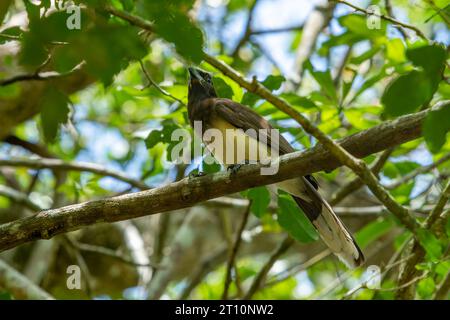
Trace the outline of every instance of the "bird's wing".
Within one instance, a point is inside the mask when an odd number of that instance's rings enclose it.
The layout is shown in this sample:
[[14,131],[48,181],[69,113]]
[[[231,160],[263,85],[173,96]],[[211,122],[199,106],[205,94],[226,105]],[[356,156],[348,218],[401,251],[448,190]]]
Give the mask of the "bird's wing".
[[[363,263],[364,259],[362,252],[344,225],[334,212],[331,207],[321,195],[317,192],[318,186],[317,181],[310,175],[282,182],[279,184],[281,188],[287,191],[291,194],[298,205],[316,228],[324,241],[335,254],[348,265],[352,267],[358,266]],[[228,99],[215,98],[213,104],[213,110],[216,115],[236,127],[241,129],[245,132],[249,129],[253,129],[260,135],[265,133],[257,131],[260,129],[268,129],[266,132],[266,142],[271,143],[270,129],[274,129],[264,118],[248,107]],[[279,155],[293,152],[294,149],[283,136],[279,135]],[[258,135],[254,138],[258,139]]]
[[[214,100],[214,106],[213,108],[217,116],[225,120],[234,126],[241,129],[245,132],[250,129],[249,133],[256,130],[257,136],[251,136],[259,141],[259,137],[264,137],[268,145],[273,143],[272,147],[277,148],[275,141],[272,142],[270,130],[274,128],[270,125],[268,121],[250,108],[246,106],[228,99],[218,98]],[[282,155],[296,151],[294,149],[282,135],[279,135],[278,148],[279,146],[279,154]],[[258,132],[261,129],[265,130]]]

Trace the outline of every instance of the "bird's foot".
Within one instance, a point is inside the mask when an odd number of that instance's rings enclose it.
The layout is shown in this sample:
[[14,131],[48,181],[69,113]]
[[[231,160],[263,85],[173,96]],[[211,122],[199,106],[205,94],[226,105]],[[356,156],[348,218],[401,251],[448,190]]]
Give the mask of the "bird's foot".
[[191,179],[201,177],[206,175],[208,174],[202,171],[197,170],[199,169],[195,169],[191,171],[190,171],[188,175],[188,178]]

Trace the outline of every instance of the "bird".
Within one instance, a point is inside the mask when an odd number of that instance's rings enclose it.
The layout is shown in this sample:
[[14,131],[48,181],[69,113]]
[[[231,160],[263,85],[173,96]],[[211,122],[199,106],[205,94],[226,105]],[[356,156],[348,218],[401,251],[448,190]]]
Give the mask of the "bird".
[[[204,144],[211,152],[216,160],[233,171],[238,170],[240,166],[251,161],[263,161],[263,156],[256,152],[250,152],[258,148],[265,150],[269,157],[276,157],[275,153],[270,153],[269,146],[274,139],[269,133],[264,136],[251,134],[255,132],[270,132],[273,128],[266,119],[249,107],[227,98],[218,97],[212,79],[212,74],[196,67],[189,67],[188,96],[187,112],[190,124],[194,129],[195,134],[201,137]],[[354,238],[326,200],[322,197],[318,190],[319,186],[313,175],[300,176],[277,183],[275,187],[287,192],[310,221],[317,231],[320,237],[334,255],[350,268],[356,268],[364,263],[364,256]],[[277,145],[279,156],[296,151],[280,133]],[[221,145],[214,144],[211,138],[207,138],[205,132],[212,129],[219,131],[225,139]],[[245,142],[245,151],[241,153],[240,157],[236,155],[237,140]],[[226,130],[234,132],[234,135],[227,135]],[[227,153],[232,153],[232,157],[227,157]]]

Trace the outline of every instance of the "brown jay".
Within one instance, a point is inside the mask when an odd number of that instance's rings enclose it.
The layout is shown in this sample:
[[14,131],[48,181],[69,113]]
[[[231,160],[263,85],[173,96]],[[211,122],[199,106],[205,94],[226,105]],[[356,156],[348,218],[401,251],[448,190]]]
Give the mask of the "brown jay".
[[[245,149],[258,148],[267,148],[271,142],[271,135],[267,134],[262,140],[260,135],[246,135],[247,132],[262,132],[258,129],[273,129],[266,120],[250,108],[246,106],[228,99],[218,97],[212,82],[211,74],[196,68],[189,68],[188,115],[192,127],[196,121],[201,123],[201,132],[196,132],[202,139],[206,146],[221,164],[234,166],[240,165],[242,161],[256,161],[260,160],[257,155],[255,160],[251,158],[249,154],[260,154],[246,150],[242,160],[233,154],[233,157],[225,157],[232,148],[236,148],[236,137],[245,135]],[[338,256],[348,267],[357,267],[364,262],[363,254],[352,236],[327,202],[318,192],[318,184],[311,174],[303,177],[298,177],[278,183],[275,186],[290,194],[301,209],[317,230],[321,238],[334,254]],[[222,147],[211,148],[211,139],[206,139],[204,133],[208,129],[214,129],[219,130],[226,141],[222,142]],[[279,155],[294,152],[294,148],[279,134],[277,147]],[[233,136],[224,132],[230,129],[237,133]]]

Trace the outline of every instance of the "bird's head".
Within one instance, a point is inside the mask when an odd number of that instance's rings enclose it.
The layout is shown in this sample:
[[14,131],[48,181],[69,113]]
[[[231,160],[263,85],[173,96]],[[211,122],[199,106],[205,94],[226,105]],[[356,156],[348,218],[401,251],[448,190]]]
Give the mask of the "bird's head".
[[217,95],[213,85],[212,78],[211,74],[205,71],[201,70],[197,68],[190,67],[188,68],[189,74],[189,84],[188,97],[189,101],[198,100],[213,97],[217,97]]

